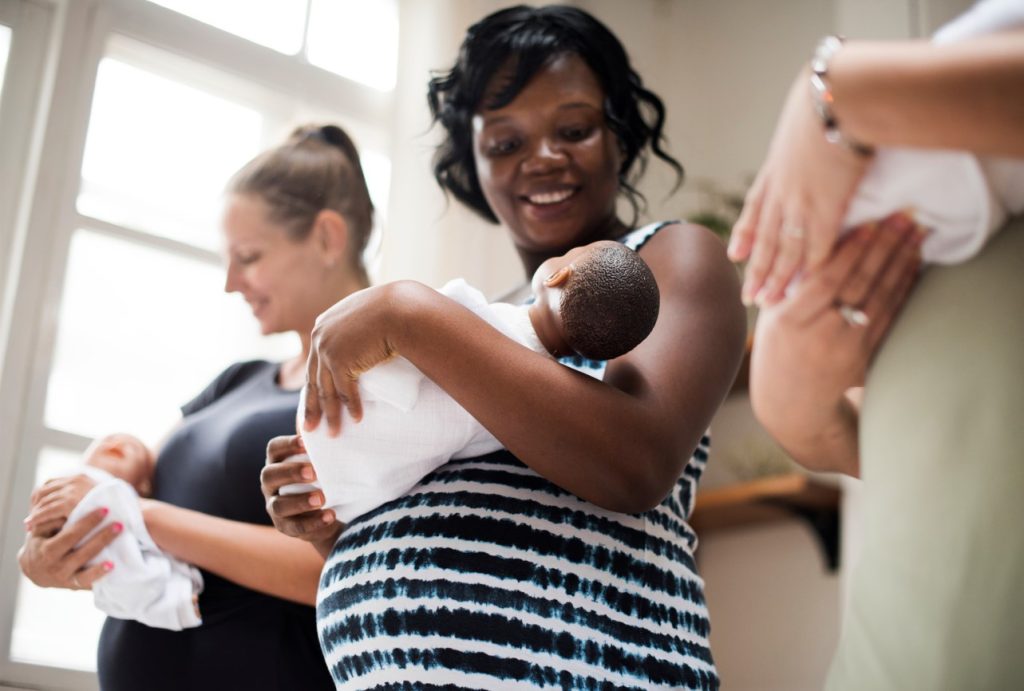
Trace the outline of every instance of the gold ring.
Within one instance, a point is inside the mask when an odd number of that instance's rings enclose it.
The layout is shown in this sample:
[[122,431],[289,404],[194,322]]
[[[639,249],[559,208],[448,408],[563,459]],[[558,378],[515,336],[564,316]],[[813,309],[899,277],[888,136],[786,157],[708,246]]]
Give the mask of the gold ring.
[[862,310],[846,304],[840,304],[836,307],[840,315],[850,326],[865,327],[869,325],[870,319],[866,313]]

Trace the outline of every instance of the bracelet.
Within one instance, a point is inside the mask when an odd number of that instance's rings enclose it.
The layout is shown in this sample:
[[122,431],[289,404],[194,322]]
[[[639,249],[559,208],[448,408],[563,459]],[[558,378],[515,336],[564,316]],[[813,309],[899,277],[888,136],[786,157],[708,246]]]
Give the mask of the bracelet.
[[841,145],[861,157],[871,157],[874,153],[874,148],[868,145],[853,139],[842,133],[832,108],[834,99],[831,89],[827,81],[829,65],[834,55],[842,47],[843,39],[835,35],[828,35],[819,42],[810,64],[811,69],[810,82],[816,112],[824,127],[826,140],[831,143]]

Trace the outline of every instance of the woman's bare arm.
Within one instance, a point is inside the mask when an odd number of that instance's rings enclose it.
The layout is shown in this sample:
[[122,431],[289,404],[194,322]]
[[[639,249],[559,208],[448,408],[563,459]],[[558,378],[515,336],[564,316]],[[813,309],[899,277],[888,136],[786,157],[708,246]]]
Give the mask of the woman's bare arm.
[[272,527],[234,521],[152,500],[142,500],[143,513],[147,527],[157,545],[178,558],[246,587],[287,600],[310,605],[314,604],[323,558],[309,544],[283,535]]

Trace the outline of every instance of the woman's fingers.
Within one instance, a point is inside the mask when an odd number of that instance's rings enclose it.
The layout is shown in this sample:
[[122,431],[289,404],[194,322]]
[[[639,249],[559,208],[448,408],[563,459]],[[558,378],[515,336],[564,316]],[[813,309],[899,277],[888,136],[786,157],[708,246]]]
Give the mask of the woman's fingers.
[[106,547],[123,532],[123,525],[119,523],[113,523],[98,532],[83,543],[72,550],[68,555],[67,563],[70,569],[69,576],[78,573],[89,562],[96,558],[102,550]]
[[321,359],[318,373],[319,403],[328,427],[328,436],[337,436],[341,428],[341,406],[342,402],[335,385],[333,374]]
[[923,235],[915,229],[904,240],[897,250],[885,272],[880,279],[875,290],[865,303],[864,310],[870,317],[867,336],[871,350],[874,351],[887,332],[892,322],[898,314],[915,283],[920,268],[921,258],[920,249]]
[[362,418],[362,407],[357,378],[351,378],[346,381],[344,385],[344,392],[345,404],[348,411],[354,422],[359,422]]
[[781,210],[778,204],[769,202],[761,210],[761,218],[745,273],[745,278],[742,290],[742,298],[745,304],[751,304],[764,297],[761,290],[775,260],[781,223]]
[[[50,553],[61,557],[74,550],[76,545],[101,523],[109,512],[107,508],[100,508],[89,513],[84,517],[65,527],[60,533],[47,543],[45,550]],[[116,534],[110,536],[103,544],[104,546],[112,542]],[[106,531],[101,531],[90,540],[94,540],[99,536],[104,536]]]
[[862,307],[868,299],[878,281],[887,274],[888,268],[894,257],[914,230],[910,219],[902,215],[893,215],[876,224],[875,239],[869,245],[862,259],[843,284],[837,296],[837,302],[855,307]]
[[268,465],[277,463],[298,455],[305,453],[305,448],[299,435],[282,435],[271,439],[268,443],[266,451],[266,462]]
[[311,348],[307,365],[307,375],[304,416],[303,428],[306,432],[315,430],[321,421],[322,413],[320,402],[320,394],[318,382],[319,362],[314,343]]
[[99,580],[113,570],[115,566],[113,562],[109,561],[105,561],[98,564],[80,569],[72,575],[72,585],[80,589],[87,590],[92,588],[94,583]]
[[763,305],[777,303],[784,295],[787,287],[802,264],[803,259],[806,229],[804,222],[796,212],[791,212],[785,216],[780,228],[776,257],[765,280],[763,293],[759,302]]
[[828,262],[817,270],[806,274],[802,279],[790,299],[787,311],[797,323],[804,324],[814,319],[825,310],[830,310],[835,307],[839,293],[849,276],[856,268],[874,241],[874,233],[872,227],[864,226],[857,229],[838,244],[833,255]]
[[735,262],[739,262],[748,258],[754,243],[763,199],[763,177],[758,177],[747,194],[740,215],[731,232],[727,253],[730,259]]

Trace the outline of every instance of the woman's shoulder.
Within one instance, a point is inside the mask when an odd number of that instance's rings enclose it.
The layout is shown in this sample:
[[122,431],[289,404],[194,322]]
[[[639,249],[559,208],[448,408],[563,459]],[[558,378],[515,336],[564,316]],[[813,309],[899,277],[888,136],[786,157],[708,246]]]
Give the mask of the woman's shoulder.
[[270,376],[280,365],[266,360],[248,360],[234,363],[228,366],[211,381],[195,398],[181,407],[183,415],[187,415],[197,412],[228,393],[256,377],[266,374]]
[[675,287],[690,291],[696,285],[709,285],[729,295],[735,287],[735,298],[739,297],[739,286],[737,269],[727,257],[725,243],[711,231],[700,225],[682,221],[667,221],[642,227],[625,236],[637,243],[636,250],[649,265],[657,280],[662,291]]

